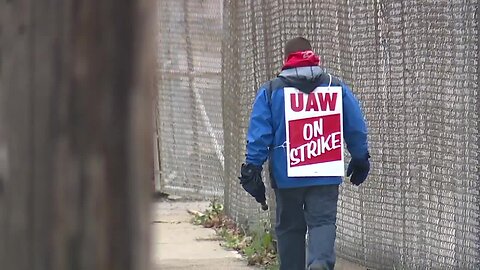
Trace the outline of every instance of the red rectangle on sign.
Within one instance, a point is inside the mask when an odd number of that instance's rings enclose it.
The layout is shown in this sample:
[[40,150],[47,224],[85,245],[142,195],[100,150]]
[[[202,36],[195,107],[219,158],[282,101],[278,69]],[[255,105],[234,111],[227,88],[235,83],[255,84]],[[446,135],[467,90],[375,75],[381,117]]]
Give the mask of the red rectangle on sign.
[[341,123],[340,114],[329,115],[288,121],[289,129],[290,166],[295,167],[334,161],[340,161],[342,158],[342,147]]

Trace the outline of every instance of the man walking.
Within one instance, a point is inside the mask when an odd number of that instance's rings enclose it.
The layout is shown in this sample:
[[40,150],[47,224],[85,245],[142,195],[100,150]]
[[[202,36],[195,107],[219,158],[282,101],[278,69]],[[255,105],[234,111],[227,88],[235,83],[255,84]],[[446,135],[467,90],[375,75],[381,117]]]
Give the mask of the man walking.
[[[339,186],[344,175],[343,154],[343,145],[345,144],[352,158],[346,171],[351,183],[358,186],[364,182],[370,169],[366,124],[358,102],[349,88],[341,81],[323,70],[319,65],[320,59],[312,50],[310,42],[304,38],[298,37],[288,41],[285,46],[284,65],[278,77],[264,84],[259,90],[252,109],[247,137],[246,154],[246,162],[242,165],[240,181],[245,190],[266,208],[265,188],[261,178],[261,172],[265,161],[269,159],[271,184],[274,189],[276,200],[276,223],[275,230],[278,242],[278,250],[280,261],[280,270],[301,270],[334,269],[335,261],[336,216]],[[308,250],[305,254],[305,237],[308,228]]]

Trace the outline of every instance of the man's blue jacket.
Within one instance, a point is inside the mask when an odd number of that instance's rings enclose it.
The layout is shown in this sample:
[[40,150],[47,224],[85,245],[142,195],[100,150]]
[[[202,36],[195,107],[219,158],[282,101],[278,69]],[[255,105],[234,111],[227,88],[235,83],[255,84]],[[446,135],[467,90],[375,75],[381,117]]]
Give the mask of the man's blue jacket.
[[[283,87],[294,87],[307,94],[319,86],[328,86],[329,82],[333,86],[341,86],[343,93],[343,130],[345,143],[348,150],[353,158],[365,158],[368,154],[367,130],[365,121],[358,101],[348,87],[344,83],[332,76],[331,77],[317,66],[287,69],[282,71],[278,78],[263,85],[259,90],[253,105],[247,136],[246,157],[246,163],[262,166],[268,157],[270,168],[270,173],[273,188],[292,188],[319,185],[339,184],[343,181],[340,176],[328,177],[287,177],[287,148],[283,147],[286,141],[284,94]],[[333,80],[325,79],[333,77]]]

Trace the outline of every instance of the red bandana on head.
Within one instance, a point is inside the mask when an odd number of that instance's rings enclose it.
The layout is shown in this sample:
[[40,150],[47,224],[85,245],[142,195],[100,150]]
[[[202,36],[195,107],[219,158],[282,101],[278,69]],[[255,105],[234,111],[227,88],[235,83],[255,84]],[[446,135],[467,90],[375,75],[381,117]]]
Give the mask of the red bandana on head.
[[282,70],[292,68],[310,66],[317,66],[320,64],[320,60],[319,56],[314,53],[314,52],[310,50],[305,50],[307,51],[300,51],[289,54],[282,68]]

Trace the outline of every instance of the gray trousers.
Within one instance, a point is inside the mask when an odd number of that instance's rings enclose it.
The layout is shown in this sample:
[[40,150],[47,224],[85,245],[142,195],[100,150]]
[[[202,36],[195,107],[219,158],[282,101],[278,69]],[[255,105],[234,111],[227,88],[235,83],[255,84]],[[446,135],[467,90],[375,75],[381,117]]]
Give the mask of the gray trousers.
[[[335,261],[335,253],[334,246],[336,235],[336,221],[338,194],[338,185],[326,185],[288,189],[275,189],[276,205],[276,224],[275,228],[278,244],[278,252],[280,260],[280,270],[303,270],[311,268],[318,269],[334,269]],[[306,258],[306,235],[308,227],[308,255]]]

